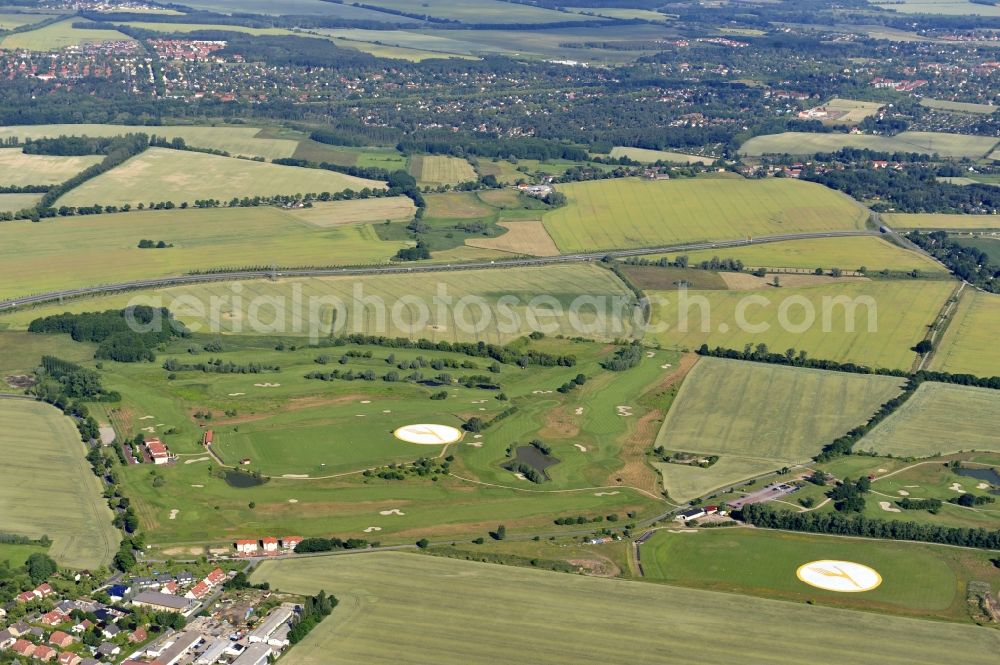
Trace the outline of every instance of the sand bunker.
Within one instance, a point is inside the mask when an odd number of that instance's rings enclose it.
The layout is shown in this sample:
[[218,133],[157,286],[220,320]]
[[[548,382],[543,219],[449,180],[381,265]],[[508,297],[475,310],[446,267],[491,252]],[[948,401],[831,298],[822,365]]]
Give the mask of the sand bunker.
[[363,400],[359,403],[364,404],[371,404],[371,400]]
[[204,488],[204,485],[202,484],[192,484],[191,487],[198,488]]
[[522,480],[527,480],[526,476],[524,474],[520,473],[515,473],[513,474],[517,479]]
[[211,458],[206,456],[207,457],[202,457],[194,459],[187,460],[186,459],[185,464],[190,464],[207,461],[211,461]]
[[574,444],[574,446],[582,452],[587,452],[587,448],[584,446],[580,444]]
[[988,489],[992,486],[988,483],[984,482],[977,484],[977,489],[984,490]]
[[908,491],[900,489],[898,492],[899,495],[905,497],[910,495],[910,493]]
[[632,408],[633,407],[621,405],[623,406],[617,406],[616,409],[617,415],[624,417],[628,417],[633,415]]
[[533,393],[531,394],[550,394],[554,392],[551,390],[535,390],[531,392]]
[[966,493],[966,492],[963,487],[960,483],[955,482],[948,488],[959,493]]
[[257,387],[266,388],[279,387],[282,385],[279,383],[257,383],[253,385]]
[[468,445],[473,447],[480,448],[483,446],[483,442],[479,441],[474,441],[476,442],[468,442]]
[[391,509],[389,510],[380,511],[379,514],[383,516],[388,516],[392,515],[403,516],[406,514],[399,509]]
[[153,433],[156,431],[155,427],[148,427],[144,428],[141,428],[141,432],[142,431],[149,433]]
[[879,468],[877,471],[877,473],[885,473],[889,470],[883,468]]
[[598,497],[611,496],[617,495],[621,492],[617,491],[610,491],[608,492],[600,492],[594,493],[594,496]]
[[672,365],[668,363],[667,363],[660,366],[661,369],[668,369],[672,367]]
[[180,509],[173,509],[170,511],[169,518],[171,520],[175,520],[180,511],[178,510]]
[[647,351],[646,353],[646,357],[648,358],[652,358],[655,356],[655,352],[653,351]]
[[309,478],[309,474],[284,474],[283,473],[282,478],[287,478],[296,479]]
[[878,503],[880,507],[883,511],[894,513],[898,513],[902,511],[887,501],[882,501]]
[[393,413],[390,411],[392,410],[383,410],[382,413],[387,414]]
[[246,395],[246,393],[244,392],[237,392],[235,393],[229,393],[228,396],[233,397]]
[[152,415],[148,415],[146,416],[140,417],[139,420],[146,420],[153,419],[156,417]]
[[366,414],[356,414],[356,417],[366,417]]
[[298,500],[293,498],[292,499],[288,499],[288,503],[294,504],[299,502],[298,501]]
[[584,412],[584,407],[577,407],[575,410],[575,415],[582,415]]
[[362,531],[365,533],[369,533],[381,531],[383,529],[380,527],[375,526],[371,526],[366,528]]

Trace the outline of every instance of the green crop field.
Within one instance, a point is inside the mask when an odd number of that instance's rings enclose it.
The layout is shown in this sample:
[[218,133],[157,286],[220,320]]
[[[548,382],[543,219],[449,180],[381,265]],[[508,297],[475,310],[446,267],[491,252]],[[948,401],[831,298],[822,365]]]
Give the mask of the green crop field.
[[[290,665],[320,665],[334,652],[344,663],[400,663],[400,658],[443,665],[524,661],[526,652],[537,665],[622,662],[624,648],[629,662],[641,664],[672,662],[700,665],[734,662],[801,663],[815,659],[817,653],[830,662],[877,662],[887,665],[937,665],[943,662],[989,662],[1000,644],[1000,634],[974,627],[884,616],[645,583],[603,579],[400,553],[377,554],[264,563],[252,575],[253,582],[268,581],[273,588],[296,593],[315,593],[322,588],[342,600],[337,610],[287,656]],[[738,617],[740,630],[719,630]],[[476,620],[486,603],[489,608],[489,620]],[[788,631],[788,625],[809,626],[808,630]]]
[[[811,357],[860,363],[872,366],[908,369],[916,356],[910,349],[922,338],[954,289],[954,283],[949,281],[877,281],[847,281],[800,287],[765,288],[755,291],[692,290],[685,292],[649,292],[653,302],[653,326],[645,338],[671,348],[695,350],[702,344],[740,349],[746,344],[765,344],[773,351],[782,352],[789,348],[806,350]],[[853,315],[848,312],[848,304],[854,304]]]
[[565,22],[567,18],[565,14],[551,10],[530,6],[517,7],[513,11],[507,3],[497,0],[473,0],[457,5],[447,0],[423,0],[417,7],[409,0],[372,0],[369,5],[374,8],[382,7],[422,15],[466,23],[487,23],[508,24],[512,22],[537,24]]
[[750,157],[776,153],[781,154],[808,155],[818,152],[831,152],[845,147],[890,152],[899,151],[929,154],[938,154],[943,157],[980,159],[990,153],[998,141],[995,137],[930,132],[916,132],[906,131],[892,137],[858,134],[789,132],[754,137],[743,144],[739,150]]
[[683,502],[702,497],[720,488],[730,488],[752,478],[776,471],[787,465],[785,463],[746,457],[739,457],[727,455],[719,459],[715,464],[708,468],[690,465],[666,463],[654,463],[655,467],[661,475],[663,487],[673,501]]
[[354,177],[331,171],[285,166],[200,153],[157,148],[150,149],[72,190],[60,198],[55,205],[81,206],[94,204],[117,205],[172,201],[178,205],[200,199],[216,199],[226,202],[233,198],[303,193],[339,192],[346,189],[385,188],[384,183]]
[[169,139],[183,138],[189,146],[225,151],[235,156],[261,156],[269,159],[291,157],[300,143],[298,139],[257,137],[261,132],[261,128],[240,126],[141,126],[98,124],[54,124],[50,125],[29,125],[0,127],[0,139],[15,138],[21,141],[28,139],[50,138],[62,136],[85,136],[96,137],[115,136],[141,132]]
[[132,41],[132,38],[114,30],[105,30],[85,28],[73,28],[73,22],[79,22],[79,18],[72,18],[29,31],[7,35],[0,40],[0,48],[9,50],[22,49],[37,51],[55,51],[70,46],[78,46],[89,43],[95,43],[111,41]]
[[568,204],[545,215],[544,222],[559,248],[565,252],[654,246],[689,241],[744,238],[748,236],[863,228],[868,215],[862,207],[822,186],[789,179],[746,180],[714,179],[685,179],[666,182],[631,179],[612,179],[558,185],[557,190],[567,195]]
[[932,369],[954,373],[966,373],[981,376],[1000,376],[1000,360],[995,352],[996,330],[1000,329],[1000,296],[981,292],[966,292],[963,296],[949,326],[939,342],[931,364]]
[[[380,240],[370,226],[359,223],[328,228],[323,225],[330,220],[341,220],[340,205],[346,208],[345,216],[355,219],[369,213],[381,220],[396,214],[387,207],[399,199],[412,207],[409,198],[335,202],[294,213],[271,207],[154,211],[45,220],[41,222],[19,221],[0,224],[0,298],[90,285],[180,274],[190,271],[224,267],[235,268],[251,265],[302,266],[385,262],[409,242]],[[167,249],[138,249],[141,239],[162,240],[175,246]],[[41,263],[49,267],[41,273],[31,268]]]
[[42,14],[18,13],[0,13],[0,30],[11,30],[26,25],[37,23],[47,19],[52,15]]
[[393,148],[365,148],[330,145],[307,139],[299,142],[292,156],[297,159],[303,159],[320,163],[324,161],[343,166],[376,167],[385,169],[389,171],[406,170],[406,158]]
[[1000,425],[1000,393],[994,390],[936,383],[924,383],[903,407],[881,423],[856,445],[857,450],[875,450],[878,454],[911,457],[925,457],[951,453],[962,450],[989,450],[1000,452],[1000,439],[996,436]]
[[[0,315],[0,323],[22,328],[38,316],[65,311],[93,311],[125,306],[129,302],[181,303],[192,298],[204,304],[203,312],[179,312],[180,319],[207,332],[213,308],[221,314],[218,327],[223,333],[240,329],[251,333],[250,310],[256,297],[282,297],[290,310],[298,293],[302,299],[303,330],[298,335],[308,335],[311,303],[315,304],[315,320],[327,331],[334,311],[342,304],[344,308],[336,321],[337,330],[439,340],[505,342],[538,328],[549,334],[585,335],[604,340],[632,336],[633,312],[626,306],[621,312],[610,310],[614,296],[627,300],[632,296],[611,272],[587,264],[522,269],[516,272],[505,270],[484,270],[473,273],[444,272],[416,281],[409,275],[303,278],[194,285],[87,299]],[[607,298],[608,311],[602,307],[604,324],[591,306],[584,303],[575,319],[569,312],[570,305],[581,295]],[[431,299],[441,294],[454,299],[452,306],[441,308]],[[271,308],[258,314],[265,329],[272,320]],[[412,297],[427,305],[429,311],[426,317]],[[499,300],[506,295],[515,300]],[[172,250],[142,250],[152,252]]]
[[[747,459],[718,469],[721,477],[715,488],[733,482],[736,470],[771,469],[803,461],[818,453],[822,446],[864,422],[886,401],[900,392],[902,382],[898,378],[869,376],[710,358],[702,358],[685,380],[656,439],[656,445],[669,450],[721,456],[720,462],[698,474],[691,470],[681,482],[697,483],[699,475],[714,476],[715,467],[731,457]],[[675,496],[673,488],[666,486],[674,499],[688,499],[692,496]]]
[[987,104],[960,102],[928,98],[924,98],[919,102],[924,106],[928,108],[965,113],[989,115],[995,112],[998,107],[991,104]]
[[977,236],[973,237],[958,237],[954,239],[962,246],[976,249],[984,253],[988,257],[988,261],[994,264],[1000,264],[1000,238],[985,236]]
[[477,175],[471,165],[467,160],[455,157],[430,155],[410,157],[408,170],[420,184],[425,185],[457,184],[462,182],[473,181],[477,179]]
[[320,0],[282,0],[280,7],[271,0],[191,0],[185,6],[200,10],[205,10],[223,13],[246,13],[270,15],[278,14],[331,16],[344,19],[386,21],[386,14],[354,6],[347,3],[331,3]]
[[710,157],[704,157],[675,152],[616,146],[611,150],[610,157],[618,159],[624,157],[643,163],[654,163],[659,161],[686,164],[712,164],[715,160]]
[[101,156],[56,156],[24,154],[20,148],[0,148],[0,186],[48,185],[61,183],[88,167],[101,161]]
[[692,264],[718,257],[738,259],[752,267],[816,269],[823,268],[827,271],[833,268],[855,271],[864,266],[871,272],[882,270],[897,271],[918,270],[925,273],[944,272],[944,267],[921,253],[903,248],[877,237],[845,237],[837,238],[807,239],[754,245],[743,247],[685,252]]
[[883,215],[885,222],[895,228],[912,229],[971,230],[1000,228],[1000,215],[977,215],[933,213],[900,214],[896,213]]
[[900,3],[894,0],[885,4],[878,2],[872,3],[899,13],[912,13],[969,16],[973,15],[988,16],[1000,16],[1000,10],[995,6],[970,2],[969,0],[904,0]]
[[49,553],[61,564],[81,568],[95,568],[108,564],[117,548],[120,536],[112,526],[112,514],[101,494],[103,488],[84,458],[86,451],[71,420],[51,406],[35,402],[0,400],[0,448],[3,452],[7,477],[0,489],[0,512],[3,516],[3,531],[36,539],[46,534],[54,541]]
[[356,28],[344,28],[342,29],[318,29],[311,31],[329,37],[339,46],[354,48],[378,55],[377,49],[387,49],[385,57],[398,57],[417,61],[425,59],[457,56],[470,56],[485,53],[500,53],[506,49],[484,45],[476,42],[449,38],[445,36],[431,35],[421,32],[405,30],[367,30]]
[[34,207],[40,201],[42,194],[0,194],[0,212],[16,212]]
[[[968,622],[964,590],[965,584],[973,578],[1000,582],[1000,572],[990,564],[988,553],[927,545],[746,529],[712,529],[691,534],[660,531],[642,546],[642,560],[646,578],[681,586],[765,596],[800,602],[813,601],[819,604]],[[817,560],[845,560],[872,567],[883,577],[882,585],[870,591],[854,594],[821,590],[798,580],[795,573],[799,566]]]
[[256,36],[265,35],[271,36],[292,35],[298,34],[288,29],[278,28],[256,28],[237,25],[217,24],[144,22],[129,21],[115,24],[149,31],[169,34],[178,33],[186,33],[200,31],[210,31],[214,32],[225,31],[239,32]]

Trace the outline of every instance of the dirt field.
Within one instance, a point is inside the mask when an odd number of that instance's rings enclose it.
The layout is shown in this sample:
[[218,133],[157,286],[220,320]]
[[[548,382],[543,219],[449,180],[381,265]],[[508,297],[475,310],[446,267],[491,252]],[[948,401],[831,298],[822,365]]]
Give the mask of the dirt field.
[[535,256],[558,256],[560,252],[541,221],[519,221],[517,222],[500,222],[499,226],[509,229],[507,233],[496,238],[479,238],[466,240],[466,244],[473,247],[498,250],[518,254],[525,254]]

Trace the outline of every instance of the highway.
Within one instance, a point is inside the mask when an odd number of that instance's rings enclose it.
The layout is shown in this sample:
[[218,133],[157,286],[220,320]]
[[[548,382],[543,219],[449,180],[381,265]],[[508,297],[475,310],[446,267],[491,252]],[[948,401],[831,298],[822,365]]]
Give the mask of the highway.
[[549,257],[522,258],[449,264],[392,265],[345,268],[334,268],[236,271],[205,274],[192,274],[86,287],[38,294],[0,301],[0,312],[24,306],[55,302],[84,296],[101,295],[136,290],[167,287],[200,283],[282,277],[365,276],[376,275],[411,274],[540,266],[598,261],[606,257],[624,258],[663,253],[673,253],[709,249],[720,249],[756,244],[820,238],[882,235],[877,230],[856,230],[776,235],[749,239],[727,240],[643,248],[587,252]]

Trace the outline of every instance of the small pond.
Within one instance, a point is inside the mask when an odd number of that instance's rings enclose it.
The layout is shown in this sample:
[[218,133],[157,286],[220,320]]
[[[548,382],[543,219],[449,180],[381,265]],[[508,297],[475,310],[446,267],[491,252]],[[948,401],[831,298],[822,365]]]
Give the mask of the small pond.
[[259,486],[264,484],[265,479],[257,477],[248,473],[238,471],[230,470],[225,472],[225,480],[230,487],[243,488],[247,488]]
[[506,469],[511,471],[519,464],[524,464],[534,469],[548,479],[547,469],[554,465],[560,463],[559,459],[542,453],[537,447],[530,445],[516,447],[514,458],[502,466]]
[[[955,474],[963,477],[967,477],[991,484],[996,488],[1000,488],[1000,473],[994,468],[971,468],[961,467],[952,470]],[[1000,489],[991,489],[989,494],[1000,496]]]

